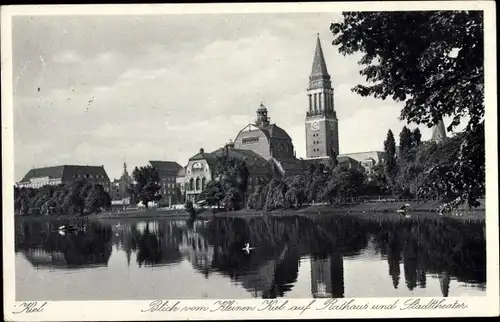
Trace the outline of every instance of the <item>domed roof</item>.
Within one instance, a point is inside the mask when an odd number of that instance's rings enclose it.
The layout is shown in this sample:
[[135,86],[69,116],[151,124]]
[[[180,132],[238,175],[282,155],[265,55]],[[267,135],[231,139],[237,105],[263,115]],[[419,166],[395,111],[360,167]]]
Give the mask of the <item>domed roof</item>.
[[264,127],[260,127],[260,131],[261,130],[265,133],[268,138],[273,138],[289,140],[291,141],[291,138],[286,131],[275,124],[269,124],[268,126]]

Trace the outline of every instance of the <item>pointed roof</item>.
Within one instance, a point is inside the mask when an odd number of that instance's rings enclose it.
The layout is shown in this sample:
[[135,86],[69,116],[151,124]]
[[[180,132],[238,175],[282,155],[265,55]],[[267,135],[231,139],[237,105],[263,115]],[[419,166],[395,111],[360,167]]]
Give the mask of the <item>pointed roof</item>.
[[330,76],[327,69],[325,59],[324,57],[320,39],[318,34],[317,42],[313,62],[311,74],[309,77],[309,89],[326,88],[331,88]]
[[433,127],[432,132],[432,138],[431,140],[435,142],[441,142],[447,138],[446,131],[443,120],[441,119],[438,123],[438,124]]
[[311,75],[328,75],[328,72],[322,48],[320,39],[318,33],[315,52],[313,62]]

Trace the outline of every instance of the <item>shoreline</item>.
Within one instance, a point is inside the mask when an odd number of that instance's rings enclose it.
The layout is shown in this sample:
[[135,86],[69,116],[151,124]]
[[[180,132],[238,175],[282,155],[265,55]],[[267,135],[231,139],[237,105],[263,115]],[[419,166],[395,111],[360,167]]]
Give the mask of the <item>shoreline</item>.
[[[406,218],[395,211],[405,202],[382,202],[380,203],[364,203],[352,205],[335,206],[329,205],[313,205],[298,209],[279,209],[265,212],[258,210],[253,210],[245,209],[237,211],[220,211],[213,213],[211,209],[198,209],[197,218],[203,219],[216,218],[232,218],[265,217],[263,216],[276,217],[301,216],[313,218],[325,216],[347,216],[361,219],[372,220],[400,220]],[[159,218],[166,219],[170,218],[181,219],[189,219],[190,215],[184,209],[162,210],[151,209],[149,210],[135,210],[120,212],[109,212],[79,216],[70,215],[52,216],[14,216],[19,219],[48,220],[97,219],[152,219]],[[469,210],[458,209],[452,213],[448,213],[441,216],[434,210],[442,203],[434,202],[423,202],[410,208],[409,212],[410,218],[427,218],[433,219],[448,218],[463,221],[485,221],[485,210],[483,206]],[[458,217],[453,213],[459,213]],[[415,217],[411,215],[416,213]]]

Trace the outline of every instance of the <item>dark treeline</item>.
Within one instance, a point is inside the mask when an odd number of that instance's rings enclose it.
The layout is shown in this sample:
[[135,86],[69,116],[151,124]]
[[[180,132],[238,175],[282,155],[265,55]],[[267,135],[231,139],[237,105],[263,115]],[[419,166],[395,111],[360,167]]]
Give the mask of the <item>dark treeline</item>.
[[14,187],[14,209],[16,215],[81,215],[100,212],[111,207],[111,198],[102,185],[89,183],[82,181],[76,181],[76,182],[54,186],[48,185],[36,189],[32,188],[22,188]]

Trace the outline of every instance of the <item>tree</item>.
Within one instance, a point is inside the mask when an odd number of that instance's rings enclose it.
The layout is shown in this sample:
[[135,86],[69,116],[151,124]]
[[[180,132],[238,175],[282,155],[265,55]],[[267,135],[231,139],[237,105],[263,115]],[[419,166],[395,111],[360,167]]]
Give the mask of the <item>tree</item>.
[[412,132],[412,147],[414,147],[414,148],[420,145],[421,143],[421,138],[422,136],[419,128],[415,128]]
[[394,136],[391,130],[389,129],[386,140],[384,142],[384,149],[386,156],[384,170],[386,177],[386,179],[391,189],[394,189],[395,184],[394,180],[397,173],[396,153],[396,149]]
[[160,184],[160,179],[158,173],[156,169],[150,165],[140,167],[135,167],[135,168],[132,174],[134,179],[136,183],[134,187],[133,193],[139,201],[141,201],[148,210],[148,203],[151,201],[157,201],[161,199],[159,192],[161,188],[159,182]]
[[331,179],[328,181],[327,186],[323,193],[324,193],[325,199],[329,199],[330,202],[332,202],[334,198],[341,198],[345,203],[350,198],[357,196],[362,191],[364,184],[364,175],[359,170],[355,169],[350,169],[343,167],[337,167],[333,172]]
[[409,151],[412,149],[413,145],[413,137],[412,133],[405,125],[400,133],[399,140],[399,153],[403,160],[404,159],[408,158]]
[[464,118],[469,118],[465,131],[464,141],[454,165],[454,175],[446,178],[450,185],[464,187],[460,192],[462,200],[473,204],[476,197],[480,195],[484,185],[484,169],[483,156],[476,162],[478,155],[471,154],[484,152],[484,70],[483,11],[401,11],[399,12],[343,12],[343,22],[331,24],[331,30],[334,36],[333,44],[337,46],[340,53],[349,55],[360,51],[364,55],[358,63],[363,66],[360,72],[370,84],[354,86],[353,91],[363,96],[372,96],[383,99],[390,97],[405,104],[401,112],[400,118],[410,123],[423,124],[429,127],[435,125],[444,117],[448,116],[453,118],[448,131],[460,124]]
[[108,193],[104,189],[102,185],[92,184],[88,190],[86,195],[85,202],[85,210],[89,213],[97,213],[101,211],[101,208],[108,208],[111,204],[111,199]]
[[206,200],[208,205],[212,206],[217,205],[217,208],[220,208],[220,202],[224,199],[225,195],[225,192],[220,182],[218,181],[209,181],[204,190],[201,193],[198,198],[200,200]]

